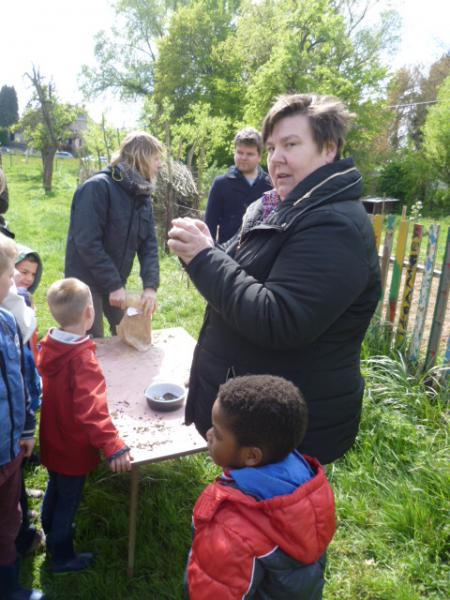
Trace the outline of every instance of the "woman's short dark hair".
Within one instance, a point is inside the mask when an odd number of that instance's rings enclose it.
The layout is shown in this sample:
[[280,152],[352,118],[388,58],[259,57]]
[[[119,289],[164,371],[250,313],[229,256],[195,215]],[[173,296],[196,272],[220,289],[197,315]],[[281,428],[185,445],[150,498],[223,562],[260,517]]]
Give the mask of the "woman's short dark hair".
[[250,375],[234,378],[219,387],[218,397],[220,407],[229,428],[235,436],[240,446],[252,446],[259,447],[263,453],[263,464],[281,461],[301,443],[305,433],[307,422],[307,407],[300,391],[295,385],[283,378],[269,375]]
[[349,112],[343,103],[335,97],[309,94],[293,94],[280,96],[264,118],[262,129],[262,137],[265,145],[275,126],[283,118],[299,114],[307,116],[312,131],[313,137],[320,151],[330,143],[335,143],[337,150],[335,160],[339,160],[348,130],[355,115]]

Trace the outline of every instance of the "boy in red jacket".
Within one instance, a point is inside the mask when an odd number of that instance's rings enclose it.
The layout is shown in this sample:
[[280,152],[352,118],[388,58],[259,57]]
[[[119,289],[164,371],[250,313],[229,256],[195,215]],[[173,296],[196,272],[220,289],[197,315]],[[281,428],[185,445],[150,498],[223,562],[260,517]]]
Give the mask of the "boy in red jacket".
[[324,581],[325,552],[335,532],[335,511],[333,494],[322,467],[315,459],[302,456],[295,448],[299,446],[305,431],[307,419],[306,405],[297,388],[285,379],[265,374],[234,378],[221,386],[212,410],[212,428],[207,432],[208,450],[214,462],[225,469],[223,475],[205,489],[195,505],[193,519],[195,534],[188,562],[187,579],[190,600],[247,600],[261,598],[276,600],[321,600]]
[[48,290],[47,299],[52,315],[61,327],[57,329],[51,329],[42,342],[38,362],[43,384],[43,399],[40,426],[40,441],[41,463],[48,468],[49,478],[42,509],[42,524],[46,537],[47,548],[52,560],[52,572],[57,573],[81,571],[89,567],[93,559],[92,553],[75,553],[73,545],[73,523],[80,502],[86,475],[96,468],[100,460],[100,449],[109,461],[111,470],[115,472],[130,471],[132,458],[129,449],[121,439],[109,415],[106,397],[106,383],[95,353],[95,344],[86,334],[95,319],[91,293],[87,285],[74,277],[55,282]]

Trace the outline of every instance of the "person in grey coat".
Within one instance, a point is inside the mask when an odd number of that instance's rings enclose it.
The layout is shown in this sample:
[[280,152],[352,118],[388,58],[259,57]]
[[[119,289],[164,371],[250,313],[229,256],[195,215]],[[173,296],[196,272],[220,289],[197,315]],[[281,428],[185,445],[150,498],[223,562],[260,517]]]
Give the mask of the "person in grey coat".
[[203,436],[211,425],[211,408],[220,385],[231,377],[248,374],[269,374],[284,377],[299,387],[308,405],[309,421],[305,437],[299,450],[326,463],[336,460],[352,446],[357,434],[361,413],[364,382],[360,370],[360,353],[362,341],[380,296],[380,274],[372,226],[360,200],[362,189],[361,176],[351,158],[341,159],[341,150],[352,117],[340,101],[327,97],[295,94],[281,97],[270,110],[263,123],[263,138],[268,154],[269,173],[275,188],[249,207],[239,234],[225,250],[215,246],[206,225],[197,220],[175,219],[170,233],[169,247],[180,257],[191,279],[208,303],[191,369],[185,421],[194,423]]
[[103,337],[103,312],[107,318],[113,335],[126,307],[126,285],[136,254],[139,260],[143,291],[141,298],[144,313],[149,317],[156,308],[156,293],[159,283],[158,247],[151,200],[152,184],[161,166],[162,145],[156,138],[144,132],[135,132],[128,135],[124,140],[117,155],[109,166],[86,181],[76,190],[72,203],[65,259],[65,277],[77,277],[91,288],[96,318],[90,333],[95,337]]

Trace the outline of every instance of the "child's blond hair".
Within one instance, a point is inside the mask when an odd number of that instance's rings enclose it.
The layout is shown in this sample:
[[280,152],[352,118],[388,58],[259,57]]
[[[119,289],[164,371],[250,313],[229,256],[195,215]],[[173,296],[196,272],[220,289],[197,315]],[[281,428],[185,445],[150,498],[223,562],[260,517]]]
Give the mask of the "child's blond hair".
[[84,311],[88,305],[92,304],[92,298],[90,290],[88,286],[77,278],[67,278],[56,281],[52,284],[48,290],[47,295],[47,301],[53,318],[63,327],[76,325],[81,321]]
[[0,233],[0,275],[2,275],[8,267],[12,264],[14,265],[17,255],[17,247],[14,241],[10,238]]

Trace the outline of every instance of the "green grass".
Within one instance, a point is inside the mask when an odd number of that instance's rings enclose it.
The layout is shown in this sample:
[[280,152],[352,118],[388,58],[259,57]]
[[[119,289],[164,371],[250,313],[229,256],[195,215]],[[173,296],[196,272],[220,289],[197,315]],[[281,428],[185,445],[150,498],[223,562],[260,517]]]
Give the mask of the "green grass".
[[[336,499],[338,530],[328,552],[327,583],[324,595],[325,600],[439,600],[450,596],[448,565],[449,514],[448,425],[444,392],[428,387],[426,377],[411,374],[399,359],[372,356],[380,345],[373,337],[365,343],[363,367],[367,384],[361,429],[354,449],[329,469]],[[22,581],[43,588],[50,599],[93,600],[126,599],[181,600],[184,567],[191,539],[191,509],[201,490],[219,471],[204,454],[155,465],[142,469],[136,551],[136,576],[130,580],[126,577],[128,499],[128,476],[112,474],[103,467],[89,477],[77,522],[77,544],[79,549],[94,551],[98,557],[92,571],[78,575],[50,576],[43,553],[25,560]],[[57,166],[54,192],[47,196],[42,193],[37,159],[14,158],[3,162],[10,186],[11,207],[7,217],[18,240],[35,247],[43,256],[45,267],[43,281],[36,295],[40,332],[44,332],[52,323],[44,300],[46,287],[55,279],[62,276],[64,249],[70,203],[76,180],[76,161],[61,161]],[[162,285],[158,295],[159,306],[154,321],[154,328],[184,326],[195,338],[201,324],[204,303],[187,280],[175,257],[164,257],[161,262]],[[27,485],[45,488],[46,474],[42,466],[27,470]],[[134,270],[129,287],[139,287],[137,274]],[[32,505],[38,509],[40,501],[32,500]]]

